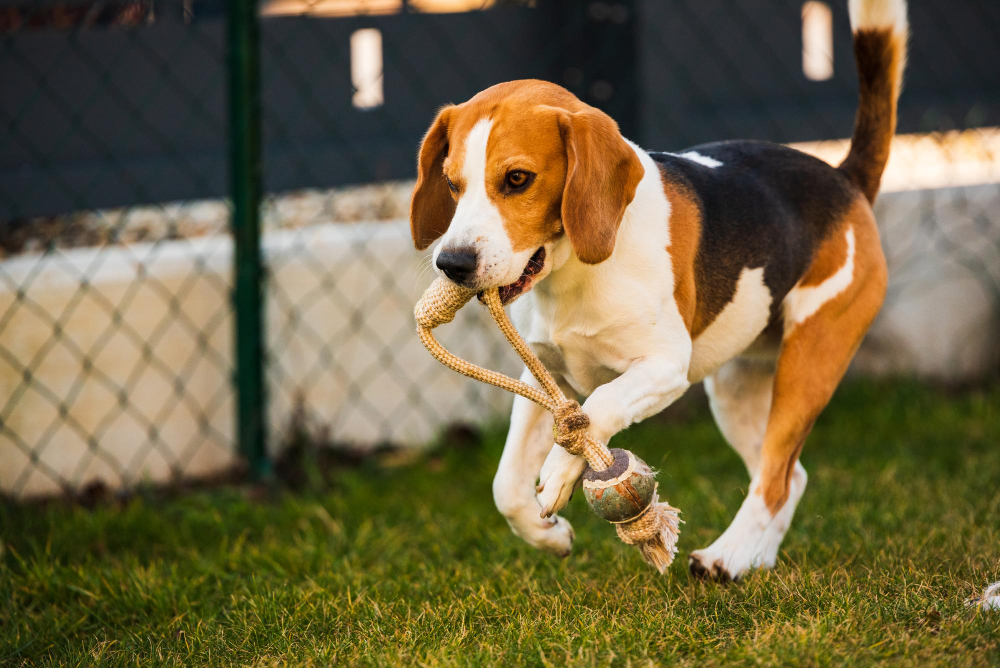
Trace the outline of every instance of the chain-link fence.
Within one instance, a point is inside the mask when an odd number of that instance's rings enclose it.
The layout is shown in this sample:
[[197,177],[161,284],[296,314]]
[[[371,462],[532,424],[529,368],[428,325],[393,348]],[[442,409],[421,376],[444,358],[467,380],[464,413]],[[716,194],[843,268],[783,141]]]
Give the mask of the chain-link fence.
[[79,490],[95,483],[116,487],[217,472],[233,460],[233,410],[229,252],[226,204],[204,199],[226,192],[225,156],[205,149],[226,142],[225,34],[220,23],[191,21],[183,6],[148,2],[4,2],[0,4],[0,125],[0,378],[0,490],[15,497]]
[[[478,421],[500,414],[510,398],[440,369],[414,338],[410,308],[432,274],[426,259],[411,249],[406,219],[417,144],[439,105],[462,101],[499,80],[534,77],[555,81],[614,116],[628,137],[653,150],[675,150],[703,141],[740,137],[789,142],[835,163],[845,154],[857,98],[846,3],[809,1],[635,0],[617,2],[425,0],[222,0],[0,0],[0,307],[0,492],[17,497],[198,478],[229,471],[245,452],[258,471],[292,438],[365,449],[384,443],[423,445],[448,421]],[[877,209],[892,276],[888,303],[857,360],[862,371],[914,373],[959,383],[996,374],[1000,328],[1000,129],[1000,5],[982,0],[912,1],[910,64],[900,110],[900,130]],[[511,372],[514,362],[481,313],[469,308],[443,337],[462,354]]]

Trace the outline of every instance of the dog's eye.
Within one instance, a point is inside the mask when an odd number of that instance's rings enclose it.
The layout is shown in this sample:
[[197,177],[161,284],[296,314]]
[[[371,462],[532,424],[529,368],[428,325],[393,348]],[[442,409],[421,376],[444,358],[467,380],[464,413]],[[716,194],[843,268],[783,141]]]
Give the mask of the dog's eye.
[[457,194],[458,190],[456,186],[450,179],[446,174],[445,177],[447,184],[449,188],[452,192]]
[[511,190],[518,190],[527,186],[534,175],[529,172],[521,170],[514,170],[507,173],[505,180],[506,186]]

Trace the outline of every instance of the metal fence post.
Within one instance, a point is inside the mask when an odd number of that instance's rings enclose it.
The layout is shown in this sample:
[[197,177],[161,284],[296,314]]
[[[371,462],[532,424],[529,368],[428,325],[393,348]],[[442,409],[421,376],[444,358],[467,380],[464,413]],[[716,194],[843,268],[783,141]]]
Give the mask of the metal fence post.
[[270,469],[266,448],[266,404],[264,368],[263,273],[261,253],[260,226],[261,175],[259,69],[259,30],[256,0],[229,0],[227,11],[228,43],[230,189],[232,201],[232,229],[234,241],[235,381],[237,400],[237,436],[239,449],[246,460],[251,475],[255,480],[266,476]]

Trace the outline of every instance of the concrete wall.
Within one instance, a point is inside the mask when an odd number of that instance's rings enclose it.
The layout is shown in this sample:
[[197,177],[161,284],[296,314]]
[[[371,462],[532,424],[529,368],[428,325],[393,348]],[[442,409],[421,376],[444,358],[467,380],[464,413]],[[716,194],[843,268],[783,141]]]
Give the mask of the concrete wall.
[[875,208],[889,265],[890,279],[886,302],[856,358],[855,369],[871,374],[906,374],[953,384],[971,382],[1000,375],[1000,185],[989,184],[931,190],[886,193],[880,197]]
[[[96,480],[113,487],[215,473],[234,463],[231,375],[230,241],[224,236],[147,245],[72,250],[18,257],[0,262],[0,491],[24,498],[80,488]],[[426,444],[445,423],[491,418],[506,410],[511,397],[457,376],[430,359],[413,334],[412,305],[433,274],[410,244],[407,224],[403,222],[324,225],[267,234],[264,245],[271,276],[268,293],[270,423],[272,444],[279,447],[293,426],[304,428],[311,437],[334,445],[367,448],[386,441],[416,447]],[[996,374],[1000,357],[1000,185],[989,185],[884,194],[876,207],[892,272],[888,302],[856,360],[859,372],[912,374],[943,381],[964,382]],[[518,366],[482,308],[472,305],[440,333],[443,341],[464,357],[516,374]]]
[[[23,255],[0,263],[0,351],[0,416],[0,492],[26,497],[50,494],[100,481],[111,488],[219,473],[234,463],[231,314],[228,307],[232,245],[227,237]],[[410,243],[407,223],[317,226],[267,235],[264,246],[271,274],[267,319],[272,354],[269,375],[271,443],[279,447],[295,422],[313,437],[341,446],[369,448],[386,441],[414,447],[428,443],[443,424],[493,417],[510,403],[506,395],[466,382],[431,359],[413,333],[412,304],[430,281]],[[468,308],[439,337],[459,354],[516,374],[510,353],[495,336],[484,309]]]

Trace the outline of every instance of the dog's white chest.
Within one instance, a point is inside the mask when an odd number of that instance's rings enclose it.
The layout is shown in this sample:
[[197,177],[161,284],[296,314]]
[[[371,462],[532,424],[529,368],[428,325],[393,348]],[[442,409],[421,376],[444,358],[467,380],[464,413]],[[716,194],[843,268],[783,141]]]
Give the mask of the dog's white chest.
[[594,314],[590,319],[578,312],[571,326],[563,319],[547,320],[536,315],[535,326],[531,330],[530,343],[548,369],[559,375],[579,394],[587,397],[598,387],[612,381],[626,371],[633,361],[676,348],[681,356],[691,349],[682,323],[677,315],[678,327],[672,328],[656,320],[648,310],[627,318],[617,317],[606,312]]
[[588,323],[577,322],[573,327],[558,324],[533,312],[527,338],[531,346],[543,363],[552,373],[562,377],[569,386],[579,394],[586,396],[599,386],[611,381],[625,371],[630,360],[637,356],[632,344],[648,338],[642,327],[630,326],[592,326]]
[[627,361],[618,351],[602,342],[598,337],[559,337],[561,341],[547,344],[549,355],[554,364],[558,366],[566,382],[578,393],[584,396],[591,394],[596,388],[617,378],[626,369]]

